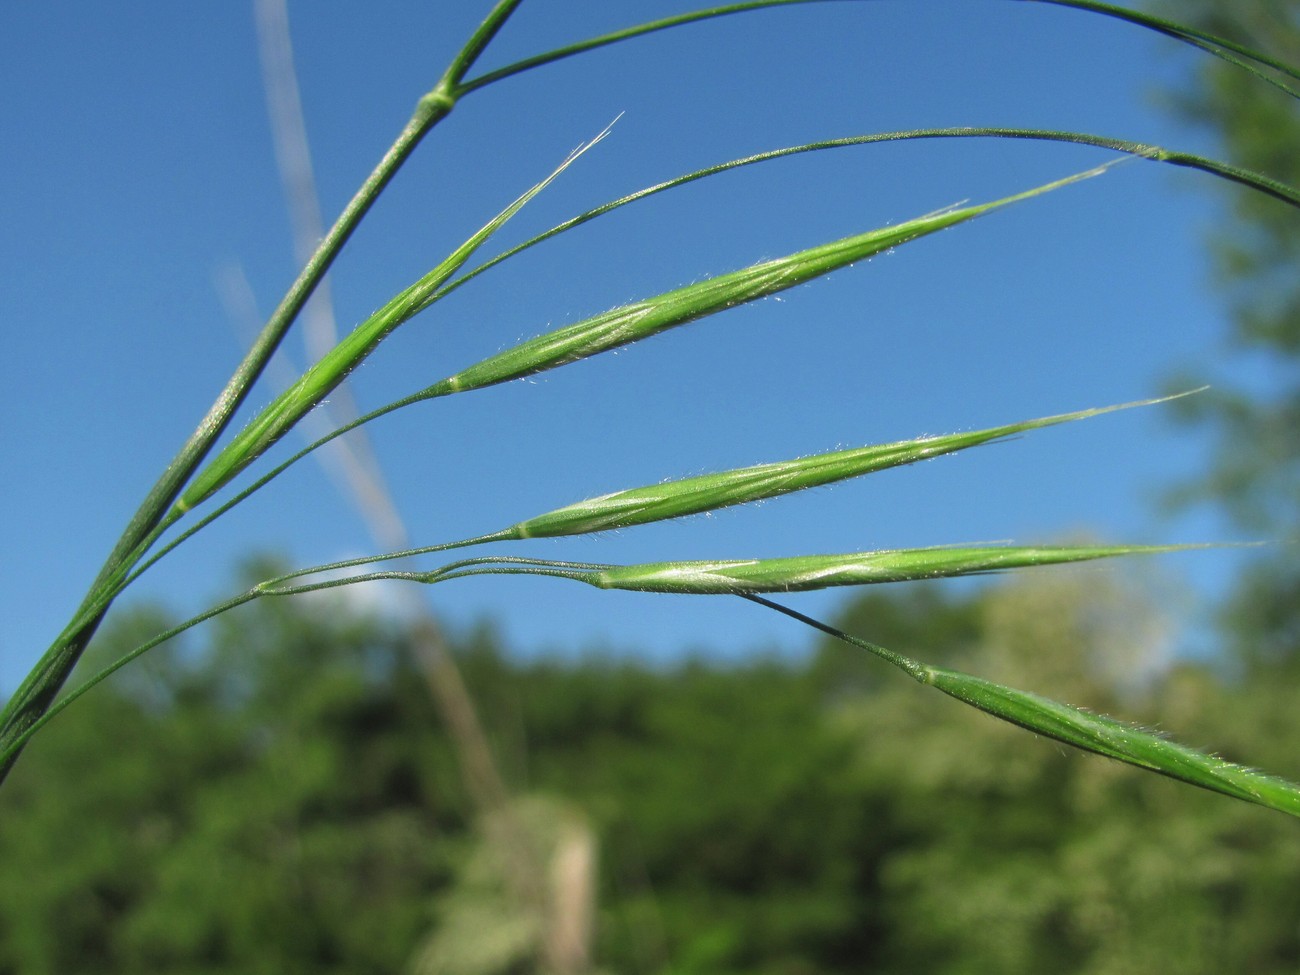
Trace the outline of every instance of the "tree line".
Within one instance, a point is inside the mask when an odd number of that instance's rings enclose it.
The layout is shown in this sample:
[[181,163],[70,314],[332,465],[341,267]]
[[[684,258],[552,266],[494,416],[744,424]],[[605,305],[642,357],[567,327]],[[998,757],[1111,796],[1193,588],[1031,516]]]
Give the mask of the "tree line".
[[[723,664],[706,656],[659,666],[632,657],[520,658],[485,626],[450,638],[510,799],[496,810],[474,806],[457,746],[432,709],[428,685],[400,627],[329,604],[267,599],[216,622],[205,641],[155,651],[38,736],[0,804],[0,972],[616,972],[637,973],[1293,971],[1300,962],[1300,889],[1293,881],[1300,839],[1288,818],[1046,742],[933,694],[850,647],[820,638],[799,651]],[[1162,613],[1140,578],[1065,569],[965,593],[931,585],[870,593],[845,606],[838,625],[908,652],[1133,719],[1295,778],[1291,692],[1250,660],[1201,664],[1165,660]],[[167,622],[158,611],[138,610],[117,625],[99,652],[110,659]]]

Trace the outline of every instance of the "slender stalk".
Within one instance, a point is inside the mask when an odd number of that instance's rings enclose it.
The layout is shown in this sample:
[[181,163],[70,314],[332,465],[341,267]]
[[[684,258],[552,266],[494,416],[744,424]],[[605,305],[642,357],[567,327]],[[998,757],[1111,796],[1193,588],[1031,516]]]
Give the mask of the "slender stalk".
[[[24,716],[30,715],[30,719],[22,723],[6,724],[4,740],[0,740],[0,770],[7,774],[30,739],[50,721],[81,696],[117,671],[149,650],[196,626],[229,610],[258,598],[262,593],[254,588],[219,604],[160,634],[129,652],[85,682],[42,708],[39,713],[25,712]],[[102,617],[102,611],[95,621]]]
[[1099,135],[1069,131],[999,127],[945,127],[893,131],[825,140],[772,150],[735,159],[688,173],[639,190],[573,217],[517,245],[447,283],[430,300],[437,301],[485,272],[525,250],[624,206],[695,181],[747,166],[805,153],[870,144],[923,139],[963,138],[1001,138],[1063,142],[1113,150],[1139,158],[1197,170],[1233,181],[1300,208],[1300,190],[1264,175],[1207,158],[1150,144]]
[[[1300,71],[1278,60],[1238,43],[1155,16],[1092,0],[1019,0],[1019,2],[1039,2],[1068,7],[1115,18],[1153,31],[1190,45],[1243,69],[1293,96],[1300,97],[1299,92],[1259,70],[1255,65],[1267,67],[1293,78],[1300,79]],[[744,2],[700,10],[645,23],[591,38],[524,59],[474,78],[460,85],[456,94],[463,95],[526,71],[617,43],[675,27],[731,15],[771,8],[818,2],[844,2],[844,0],[748,0]]]
[[364,582],[394,580],[428,584],[475,574],[540,574],[576,578],[582,573],[610,568],[607,564],[565,562],[522,558],[499,557],[461,560],[428,572],[397,570],[376,572],[285,587],[283,582],[332,569],[333,565],[316,566],[263,581],[161,633],[133,649],[50,704],[23,726],[14,728],[11,735],[0,744],[0,767],[10,768],[31,737],[84,694],[128,664],[163,643],[230,610],[266,596],[286,596],[317,592]]
[[656,20],[591,38],[518,61],[465,82],[459,86],[458,95],[463,95],[526,71],[620,42],[675,27],[717,18],[766,8],[832,1],[828,0],[748,0],[740,3],[700,10]]

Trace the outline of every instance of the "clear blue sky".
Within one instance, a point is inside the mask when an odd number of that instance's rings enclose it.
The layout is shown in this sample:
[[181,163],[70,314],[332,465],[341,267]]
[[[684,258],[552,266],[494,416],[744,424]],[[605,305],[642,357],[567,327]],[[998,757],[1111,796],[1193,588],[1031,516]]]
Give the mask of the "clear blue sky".
[[[413,538],[428,543],[490,530],[585,496],[689,474],[858,444],[964,429],[1155,395],[1175,368],[1212,369],[1226,328],[1202,246],[1214,213],[1209,179],[1138,163],[907,247],[784,296],[531,381],[424,405],[371,428]],[[3,583],[0,587],[0,691],[11,690],[65,620],[137,503],[208,405],[242,352],[212,280],[234,261],[245,267],[262,309],[271,308],[294,271],[261,87],[251,10],[243,4],[111,4],[6,4],[0,11],[0,264],[0,314],[9,369],[3,391]],[[342,324],[355,324],[621,112],[615,132],[524,211],[499,239],[511,243],[584,209],[673,175],[744,154],[817,139],[920,126],[1003,125],[1076,129],[1198,150],[1212,148],[1158,111],[1152,93],[1195,68],[1197,55],[1135,27],[1054,6],[963,0],[959,2],[840,2],[758,13],[652,36],[513,79],[470,96],[428,140],[339,262],[332,284]],[[967,200],[996,198],[1097,164],[1109,154],[1078,147],[968,140],[842,149],[717,178],[601,220],[487,275],[398,332],[354,378],[357,398],[372,408],[534,333],[703,276]],[[576,543],[534,542],[527,554],[612,561],[763,556],[989,540],[1046,541],[1083,529],[1117,541],[1176,542],[1231,537],[1209,514],[1161,519],[1152,500],[1161,489],[1204,470],[1206,443],[1149,410],[1125,413],[762,506]],[[461,3],[300,4],[291,8],[297,62],[324,210],[332,218],[489,5]],[[483,579],[433,592],[436,609],[455,625],[489,614],[523,651],[640,648],[659,656],[705,646],[728,655],[805,639],[789,623],[737,601],[608,594],[558,581]],[[305,565],[373,550],[360,521],[315,465],[306,464],[142,579],[137,591],[188,614],[231,591],[240,554],[264,549]],[[690,8],[677,0],[528,0],[479,63],[484,70],[583,36]],[[1211,552],[1161,559],[1157,566],[1214,595],[1240,554]],[[800,600],[809,611],[832,612],[840,593]]]

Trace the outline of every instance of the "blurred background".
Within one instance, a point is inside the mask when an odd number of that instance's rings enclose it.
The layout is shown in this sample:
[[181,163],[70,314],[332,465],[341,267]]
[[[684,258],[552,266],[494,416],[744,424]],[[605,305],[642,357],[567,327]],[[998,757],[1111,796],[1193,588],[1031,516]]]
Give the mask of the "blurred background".
[[[425,593],[367,588],[248,606],[149,654],[76,705],[33,742],[0,794],[0,972],[1286,972],[1300,966],[1300,840],[1284,817],[1064,749],[959,707],[844,647],[739,601],[605,594],[551,580],[483,580]],[[1177,406],[1126,412],[749,510],[529,549],[531,556],[608,561],[763,556],[1004,539],[1164,542],[1263,539],[1280,544],[954,585],[800,596],[797,607],[901,652],[1152,726],[1234,760],[1300,778],[1295,752],[1297,439],[1297,218],[1281,204],[1146,162],[1135,162],[716,320],[539,378],[402,412],[322,468],[307,462],[143,578],[92,646],[85,675],[223,595],[289,567],[485,532],[585,496],[710,470],[1212,386]],[[268,0],[254,10],[145,4],[131,13],[56,5],[0,11],[4,152],[1,312],[13,370],[4,392],[5,505],[0,691],[11,692],[71,611],[127,516],[215,393],[295,270],[294,235],[312,237],[309,196],[334,215],[486,9],[395,4],[289,11]],[[996,125],[1074,129],[1212,154],[1296,184],[1300,130],[1292,100],[1257,79],[1131,25],[1049,4],[841,2],[756,13],[654,35],[467,95],[397,180],[332,276],[332,316],[349,328],[621,113],[614,130],[501,233],[502,248],[601,202],[688,170],[785,144],[917,126]],[[370,409],[538,331],[723,270],[972,199],[992,199],[1097,165],[1111,154],[1075,146],[965,140],[838,149],[736,172],[627,208],[509,262],[400,330],[352,380],[350,395]],[[529,0],[485,55],[482,70],[611,29],[691,8],[652,0],[605,5]],[[1206,0],[1173,14],[1300,63],[1298,5]],[[288,97],[301,100],[315,185],[304,194]],[[292,342],[281,373],[313,355]]]

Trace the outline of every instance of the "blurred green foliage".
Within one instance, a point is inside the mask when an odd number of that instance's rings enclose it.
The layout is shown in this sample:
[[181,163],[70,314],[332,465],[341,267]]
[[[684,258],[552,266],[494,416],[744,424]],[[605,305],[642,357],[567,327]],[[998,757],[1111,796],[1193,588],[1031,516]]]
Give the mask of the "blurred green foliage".
[[[1236,655],[1246,666],[1273,670],[1278,680],[1294,680],[1300,670],[1300,575],[1293,547],[1300,534],[1300,307],[1300,226],[1293,211],[1257,194],[1239,192],[1225,183],[1216,188],[1224,195],[1225,215],[1214,228],[1209,241],[1219,281],[1230,302],[1234,317],[1222,360],[1231,367],[1194,380],[1211,382],[1214,388],[1198,402],[1182,401],[1177,406],[1216,438],[1216,461],[1211,476],[1183,490],[1182,497],[1226,506],[1244,528],[1274,541],[1285,541],[1244,574],[1226,618]],[[1222,144],[1224,155],[1247,167],[1295,185],[1300,179],[1300,120],[1294,99],[1212,59],[1205,59],[1193,84],[1168,97],[1183,119],[1206,129]],[[1163,0],[1163,10],[1183,22],[1243,41],[1295,65],[1300,59],[1300,0]],[[1182,388],[1193,378],[1181,375],[1172,385]]]
[[[1300,964],[1300,835],[1286,817],[1047,743],[924,689],[853,649],[793,632],[808,652],[728,664],[701,659],[665,667],[608,658],[518,660],[486,627],[452,641],[525,827],[549,871],[588,841],[595,854],[591,972],[660,973],[950,972],[954,973],[1293,972]],[[471,811],[447,737],[401,631],[325,598],[262,601],[222,618],[199,644],[156,650],[39,735],[0,799],[0,973],[539,972],[546,917],[521,907],[502,861],[501,833]],[[836,622],[901,651],[1166,728],[1179,737],[1295,777],[1293,690],[1163,658],[1164,620],[1139,579],[1062,569],[978,592],[923,585],[858,598]],[[161,613],[136,611],[104,640],[101,661],[162,626]]]

